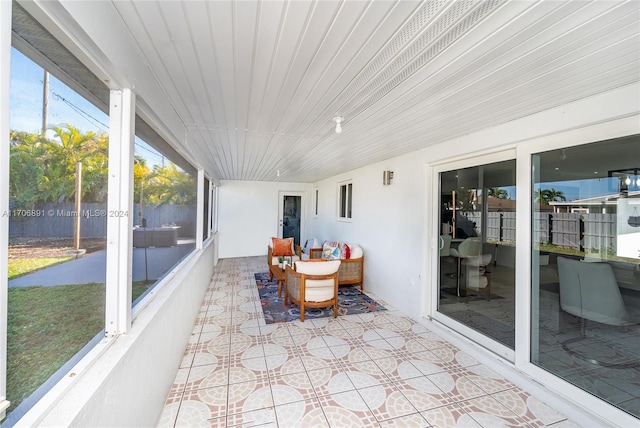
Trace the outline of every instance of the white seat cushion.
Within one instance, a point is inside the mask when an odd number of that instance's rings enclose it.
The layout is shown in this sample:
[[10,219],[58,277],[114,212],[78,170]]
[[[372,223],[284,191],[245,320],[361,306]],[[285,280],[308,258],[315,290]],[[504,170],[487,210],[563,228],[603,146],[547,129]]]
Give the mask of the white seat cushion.
[[[330,279],[324,280],[307,280],[305,283],[305,301],[316,302],[320,302],[333,299],[334,295],[334,281]],[[295,263],[295,268],[298,273],[309,275],[325,275],[335,273],[340,268],[341,260],[332,260],[330,261],[299,261]]]
[[296,271],[303,274],[314,275],[321,275],[332,274],[338,270],[341,262],[340,260],[330,260],[328,261],[315,262],[309,261],[298,261],[295,263]]

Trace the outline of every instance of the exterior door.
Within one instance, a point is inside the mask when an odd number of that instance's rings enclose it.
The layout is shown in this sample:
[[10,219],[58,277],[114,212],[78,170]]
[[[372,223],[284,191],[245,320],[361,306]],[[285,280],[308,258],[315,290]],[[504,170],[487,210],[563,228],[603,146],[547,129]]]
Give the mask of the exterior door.
[[[435,289],[433,295],[435,319],[506,358],[513,361],[515,345],[515,243],[516,163],[509,152],[474,159],[471,163],[457,162],[440,166],[435,169],[438,186],[436,194],[438,211],[433,217],[438,221],[433,226],[433,232],[437,237],[437,250],[434,254]],[[483,160],[487,163],[476,163]]]
[[303,212],[304,192],[280,192],[279,199],[279,228],[278,233],[280,237],[285,238],[293,237],[295,245],[301,245],[301,241],[303,233],[304,227],[303,221],[304,217]]

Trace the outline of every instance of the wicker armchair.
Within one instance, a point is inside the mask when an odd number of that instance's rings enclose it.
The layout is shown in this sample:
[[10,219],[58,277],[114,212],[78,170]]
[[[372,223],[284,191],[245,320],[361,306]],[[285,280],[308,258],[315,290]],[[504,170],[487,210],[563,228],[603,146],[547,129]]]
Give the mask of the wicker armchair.
[[[364,256],[359,258],[347,259],[340,259],[341,262],[339,270],[339,285],[360,284],[360,291],[364,292],[363,274],[364,270]],[[310,251],[310,259],[322,258],[323,248],[312,248]]]
[[291,298],[292,302],[300,307],[300,321],[304,323],[305,307],[322,308],[332,305],[335,319],[337,317],[338,305],[338,271],[341,263],[340,259],[321,263],[305,261],[297,261],[295,264],[295,270],[288,266],[286,268],[286,282],[284,304],[288,305],[288,299]]

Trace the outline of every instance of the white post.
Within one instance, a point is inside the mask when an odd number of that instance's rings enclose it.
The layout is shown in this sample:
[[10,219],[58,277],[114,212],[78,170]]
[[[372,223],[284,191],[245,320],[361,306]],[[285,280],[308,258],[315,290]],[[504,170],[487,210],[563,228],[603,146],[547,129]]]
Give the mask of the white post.
[[6,410],[10,404],[6,399],[7,344],[6,346],[7,331],[8,271],[7,265],[8,261],[9,197],[9,168],[10,164],[9,147],[9,137],[10,132],[9,117],[10,69],[11,43],[12,2],[6,1],[0,1],[0,135],[4,136],[0,140],[0,357],[0,421],[4,418]]
[[204,171],[205,170],[199,169],[197,175],[197,197],[196,208],[197,212],[196,219],[196,249],[203,249],[204,222],[207,220],[204,217],[204,182],[205,178]]
[[130,89],[111,90],[110,98],[109,165],[107,219],[107,246],[105,336],[111,336],[126,333],[131,327],[132,266],[133,206],[133,173],[135,118],[135,96]]

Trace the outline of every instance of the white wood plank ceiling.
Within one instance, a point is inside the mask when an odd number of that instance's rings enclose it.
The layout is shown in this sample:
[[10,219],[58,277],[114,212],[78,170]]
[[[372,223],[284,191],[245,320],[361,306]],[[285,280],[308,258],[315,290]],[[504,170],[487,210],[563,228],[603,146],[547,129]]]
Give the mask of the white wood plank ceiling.
[[[178,149],[215,179],[311,182],[606,91],[640,81],[640,2],[636,1],[371,1],[120,1],[59,2],[84,32],[86,52],[102,60],[101,67],[112,75],[118,72],[138,90],[138,99],[150,115],[166,124]],[[343,133],[334,133],[334,116],[344,116]],[[144,64],[144,73],[132,67],[132,63]],[[142,83],[150,79],[158,90]]]

